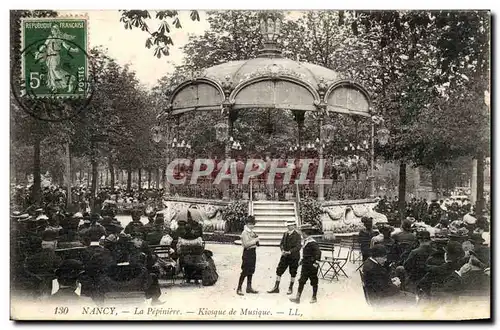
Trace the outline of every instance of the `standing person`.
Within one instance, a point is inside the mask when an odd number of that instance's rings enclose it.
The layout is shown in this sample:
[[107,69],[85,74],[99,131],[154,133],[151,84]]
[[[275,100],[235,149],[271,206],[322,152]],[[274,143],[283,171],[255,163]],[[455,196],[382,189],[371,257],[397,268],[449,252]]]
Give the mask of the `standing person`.
[[287,226],[287,232],[284,233],[280,243],[281,257],[276,272],[276,281],[274,287],[267,293],[279,293],[279,286],[281,277],[288,267],[291,277],[291,278],[287,295],[293,294],[293,287],[299,264],[301,244],[301,235],[296,230],[296,225],[295,220],[289,220],[286,222]]
[[318,244],[311,236],[313,229],[310,224],[305,224],[300,227],[300,230],[304,239],[301,264],[302,264],[301,275],[300,275],[298,291],[296,297],[289,300],[295,303],[300,303],[300,298],[307,280],[309,280],[313,291],[311,303],[317,303],[318,279],[319,261],[321,257],[321,251]]
[[247,279],[247,288],[245,292],[255,294],[259,292],[252,288],[252,277],[255,271],[256,259],[256,248],[259,244],[259,238],[257,234],[253,230],[255,223],[255,217],[251,215],[247,217],[245,226],[243,231],[241,235],[242,247],[243,245],[242,264],[241,268],[242,270],[238,283],[237,294],[239,295],[243,295],[242,289],[242,285],[246,276]]

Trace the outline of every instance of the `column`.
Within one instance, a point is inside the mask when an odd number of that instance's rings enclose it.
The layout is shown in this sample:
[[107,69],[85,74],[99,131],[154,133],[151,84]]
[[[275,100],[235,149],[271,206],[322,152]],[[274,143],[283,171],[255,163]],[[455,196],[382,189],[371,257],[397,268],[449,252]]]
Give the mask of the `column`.
[[374,152],[375,136],[375,125],[372,119],[371,124],[371,147],[370,154],[371,152],[370,169],[370,176],[369,180],[371,181],[371,187],[370,196],[371,198],[375,198],[375,181],[374,168],[375,156]]
[[[323,147],[322,130],[324,115],[324,113],[321,113],[319,117],[319,122],[318,120],[319,128],[319,142],[318,151],[319,165],[317,171],[319,171],[319,173],[324,173],[323,154]],[[319,202],[324,201],[324,187],[323,183],[318,183],[318,200]],[[323,112],[323,109],[319,110]]]
[[[229,140],[232,135],[233,131],[233,122],[232,120],[230,107],[228,105],[224,105],[224,115],[226,116],[225,120],[227,120],[228,130],[228,134],[225,143],[224,155],[225,161],[226,163],[231,157],[231,147],[230,142]],[[223,189],[223,200],[229,200],[230,198],[230,186],[231,182],[225,180],[221,182]]]

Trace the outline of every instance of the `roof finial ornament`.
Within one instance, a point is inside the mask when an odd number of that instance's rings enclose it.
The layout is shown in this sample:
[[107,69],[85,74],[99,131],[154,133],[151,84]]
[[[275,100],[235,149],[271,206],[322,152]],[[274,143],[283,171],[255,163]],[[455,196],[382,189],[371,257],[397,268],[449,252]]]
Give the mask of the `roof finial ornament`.
[[283,18],[281,13],[276,11],[263,11],[260,15],[260,31],[262,36],[263,44],[263,48],[260,50],[259,55],[261,57],[267,57],[271,58],[282,57],[281,52],[277,44],[277,41],[281,34],[280,34],[282,19]]

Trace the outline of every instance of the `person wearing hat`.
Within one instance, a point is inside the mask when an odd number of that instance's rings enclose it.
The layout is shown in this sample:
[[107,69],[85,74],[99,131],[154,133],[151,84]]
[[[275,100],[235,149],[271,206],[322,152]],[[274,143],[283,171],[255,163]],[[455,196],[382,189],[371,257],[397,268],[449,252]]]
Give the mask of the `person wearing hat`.
[[151,228],[147,233],[146,236],[146,240],[149,245],[159,245],[161,240],[164,235],[165,231],[164,230],[164,215],[161,213],[157,213],[156,218],[155,218]]
[[78,301],[82,298],[75,292],[78,286],[78,281],[79,277],[83,274],[84,270],[82,262],[74,259],[66,259],[59,265],[55,272],[59,287],[58,291],[53,294],[49,299],[49,301],[54,302],[61,302],[70,303],[73,301]]
[[465,255],[461,243],[449,240],[446,246],[444,257],[445,262],[443,264],[435,266],[428,265],[428,270],[424,277],[417,283],[417,289],[421,290],[424,294],[429,295],[433,285],[438,288],[444,285],[446,279],[450,277],[455,271],[460,269],[467,260],[464,259]]
[[256,248],[259,244],[259,237],[253,230],[256,222],[254,216],[250,215],[246,218],[244,229],[241,235],[241,239],[243,250],[242,259],[241,272],[238,283],[237,292],[238,295],[243,295],[242,288],[243,283],[246,277],[247,279],[247,285],[246,292],[248,293],[255,294],[259,292],[252,288],[252,278],[255,271],[256,261]]
[[302,265],[297,294],[295,298],[291,298],[290,301],[298,304],[305,285],[309,279],[313,291],[312,296],[311,303],[317,303],[318,281],[319,260],[321,259],[321,251],[318,244],[311,235],[315,232],[313,228],[310,224],[305,224],[300,227],[301,234],[304,240],[302,251],[302,259],[300,263]]
[[67,248],[84,247],[83,241],[78,232],[78,226],[80,222],[80,218],[76,217],[70,214],[64,218],[64,219],[61,223],[62,227],[61,234],[58,241],[58,247],[63,249]]
[[473,232],[469,240],[473,245],[473,255],[481,262],[487,267],[490,267],[490,249],[488,246],[484,245],[485,240],[483,238],[481,233]]
[[417,239],[419,243],[419,247],[413,250],[409,253],[408,257],[404,262],[403,266],[410,282],[410,283],[415,284],[422,279],[425,275],[427,271],[426,263],[429,258],[435,250],[431,245],[430,233],[426,230],[419,230],[416,234]]
[[370,253],[371,255],[363,265],[362,271],[364,275],[363,277],[364,281],[364,287],[371,303],[391,302],[396,295],[400,292],[399,287],[400,283],[398,279],[392,279],[389,272],[385,266],[387,259],[387,252],[383,245],[378,244],[372,247]]
[[[101,237],[106,236],[106,232],[105,228],[97,221],[101,220],[100,214],[94,213],[90,216],[90,226],[78,232],[84,241],[84,243],[88,246],[93,239],[98,236],[98,240]],[[92,235],[94,237],[89,237]]]
[[293,293],[293,287],[299,264],[301,244],[301,235],[296,230],[296,223],[294,218],[286,221],[287,231],[283,235],[280,244],[281,255],[276,272],[276,279],[274,287],[267,293],[279,293],[279,286],[281,277],[288,267],[291,277],[289,287],[287,292],[287,296]]
[[41,236],[42,240],[41,245],[42,250],[29,257],[25,260],[24,267],[25,272],[31,280],[35,294],[41,296],[46,295],[50,295],[52,287],[52,280],[55,278],[54,273],[61,262],[61,259],[55,252],[57,244],[57,234],[53,231],[44,231]]
[[383,245],[386,249],[389,263],[395,262],[399,260],[399,249],[395,241],[391,236],[391,234],[394,230],[394,228],[386,223],[379,224],[379,230],[380,234],[372,238],[371,244],[371,248],[379,244]]
[[132,220],[125,228],[125,233],[128,234],[132,234],[132,232],[138,232],[142,234],[143,234],[144,230],[144,226],[142,222],[140,221],[142,212],[139,210],[133,210],[132,213]]
[[144,226],[144,232],[145,236],[151,231],[152,231],[154,226],[156,214],[157,214],[156,211],[152,210],[147,214],[148,224],[147,222]]
[[86,236],[89,242],[88,246],[83,255],[83,263],[85,270],[85,276],[82,280],[82,294],[89,296],[96,301],[101,301],[104,299],[104,295],[107,289],[102,283],[103,278],[109,269],[117,263],[115,257],[110,250],[100,245],[100,240],[103,235],[101,228],[97,226],[92,226],[86,231]]
[[361,217],[361,221],[366,228],[361,229],[358,235],[358,244],[359,242],[363,262],[368,259],[370,251],[370,245],[372,238],[379,234],[373,228],[373,218],[369,217]]

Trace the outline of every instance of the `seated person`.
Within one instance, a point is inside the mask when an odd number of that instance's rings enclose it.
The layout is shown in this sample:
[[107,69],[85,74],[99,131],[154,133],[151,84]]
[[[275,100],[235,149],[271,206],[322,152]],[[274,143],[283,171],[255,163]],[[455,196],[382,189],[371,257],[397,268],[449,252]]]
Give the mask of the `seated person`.
[[473,254],[477,259],[485,265],[484,269],[485,268],[490,267],[490,248],[486,245],[483,244],[485,241],[480,233],[472,233],[470,239],[468,240],[472,243],[473,247]]
[[[79,231],[80,236],[81,236],[84,241],[84,244],[88,246],[90,244],[91,240],[90,235],[91,235],[95,236],[100,234],[100,236],[98,237],[106,236],[106,232],[105,228],[98,222],[101,220],[100,214],[94,213],[90,216],[90,222],[89,226]],[[89,233],[92,232],[92,234]]]
[[201,224],[194,220],[193,219],[189,210],[187,212],[187,222],[184,222],[180,221],[179,223],[179,227],[177,230],[178,237],[180,237],[187,240],[193,240],[203,236],[203,228]]
[[165,232],[164,227],[164,216],[162,213],[158,213],[151,228],[147,234],[146,235],[146,240],[149,245],[159,245],[161,240],[164,235]]
[[384,246],[386,249],[388,261],[390,263],[397,262],[399,258],[399,252],[396,245],[395,240],[391,236],[391,234],[394,229],[393,227],[387,224],[380,224],[379,227],[380,234],[372,238],[371,243],[372,249],[374,246],[379,244]]
[[80,247],[84,247],[82,240],[78,232],[78,226],[80,222],[80,218],[70,215],[68,215],[61,223],[62,228],[61,233],[62,233],[58,240],[58,248],[64,249],[71,248]]
[[464,260],[465,254],[460,243],[453,241],[449,241],[446,246],[444,257],[445,263],[436,266],[428,265],[427,272],[421,280],[417,284],[417,289],[425,296],[430,296],[433,288],[439,290],[444,285],[446,281],[453,273],[461,268],[466,261]]
[[126,226],[124,231],[125,233],[130,235],[134,232],[139,232],[142,236],[144,232],[144,226],[142,222],[140,221],[142,212],[138,210],[134,210],[133,212],[132,210],[132,221]]
[[431,245],[430,234],[427,230],[419,230],[416,235],[419,243],[419,247],[411,251],[408,256],[403,265],[408,279],[411,284],[415,284],[422,279],[425,275],[427,271],[427,267],[426,263],[431,255],[435,250]]
[[55,252],[57,241],[56,233],[53,231],[46,231],[42,233],[41,251],[29,257],[25,260],[24,267],[25,273],[30,281],[32,293],[36,296],[50,295],[52,288],[52,282],[55,277],[55,272],[62,260]]
[[84,271],[84,267],[82,262],[72,259],[67,259],[62,262],[59,266],[56,271],[56,276],[59,286],[58,291],[53,294],[49,299],[50,302],[60,302],[69,303],[81,301],[82,298],[75,292],[78,286],[78,278],[82,275]]
[[103,282],[104,277],[110,267],[117,264],[117,262],[114,256],[110,251],[99,244],[102,232],[100,228],[96,226],[91,226],[87,232],[87,236],[90,242],[83,257],[83,262],[85,269],[85,276],[82,276],[82,294],[85,295],[90,296],[93,300],[101,302],[104,300],[104,294],[107,292],[108,288],[105,282]]
[[369,256],[370,249],[370,245],[372,238],[378,235],[378,232],[374,231],[373,228],[373,219],[368,217],[363,217],[362,216],[361,221],[365,227],[364,229],[360,230],[359,234],[358,235],[358,240],[363,260],[364,262],[370,255]]
[[401,227],[401,231],[398,232],[391,235],[391,236],[398,245],[399,246],[401,251],[399,252],[403,253],[407,250],[409,250],[414,246],[412,245],[416,242],[416,238],[415,235],[411,230],[412,224],[411,220],[407,219],[406,219],[402,221]]
[[144,234],[146,235],[154,228],[155,218],[157,214],[156,211],[152,211],[147,214],[148,222],[144,225],[143,230],[144,228]]
[[414,301],[414,298],[408,296],[404,293],[400,291],[399,287],[401,283],[399,278],[391,278],[390,273],[384,265],[387,263],[387,252],[383,245],[377,244],[371,250],[371,255],[363,265],[363,271],[364,287],[371,303],[376,305],[393,304],[397,304],[402,301]]

